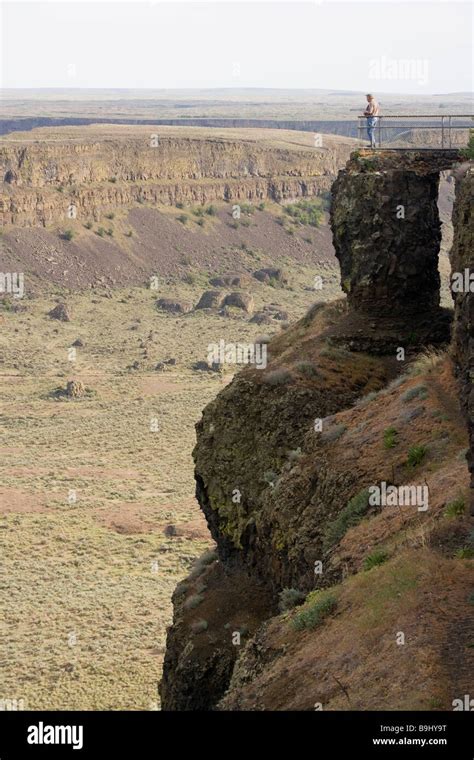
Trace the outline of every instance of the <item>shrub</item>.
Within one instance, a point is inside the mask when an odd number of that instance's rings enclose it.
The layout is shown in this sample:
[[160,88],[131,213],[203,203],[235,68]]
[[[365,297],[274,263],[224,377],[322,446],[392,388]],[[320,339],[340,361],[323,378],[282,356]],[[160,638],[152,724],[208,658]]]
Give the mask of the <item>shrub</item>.
[[388,558],[388,553],[383,550],[376,550],[373,552],[364,559],[363,566],[363,570],[367,571],[375,567],[384,563]]
[[101,237],[103,237],[105,234],[105,229],[103,227],[99,227],[96,234]]
[[324,202],[319,198],[312,199],[306,199],[298,201],[297,203],[285,205],[284,209],[285,213],[291,217],[295,222],[301,225],[307,225],[315,227],[319,227],[324,217]]
[[257,207],[258,209],[258,210],[262,211],[265,210],[265,204],[264,202],[260,202]]
[[326,526],[323,537],[323,543],[326,550],[330,548],[340,541],[350,527],[357,525],[363,518],[367,512],[369,507],[369,493],[368,489],[364,489],[349,500],[347,504],[335,519],[329,522]]
[[128,237],[132,237],[133,235],[133,231],[131,230],[124,234]]
[[202,218],[198,218],[197,223],[199,226],[203,227],[205,223],[205,220]]
[[202,602],[204,598],[202,595],[194,594],[187,598],[184,603],[183,607],[188,610],[196,608]]
[[177,219],[180,223],[185,224],[188,220],[188,216],[184,214],[180,214],[177,218]]
[[111,183],[115,183],[117,182],[117,178],[115,176],[108,179],[110,180],[107,180]]
[[84,227],[89,230],[93,228],[93,223],[90,221],[89,221],[85,223]]
[[292,376],[291,372],[287,369],[283,368],[279,368],[266,373],[263,378],[263,382],[273,386],[279,386],[287,384],[292,381]]
[[289,610],[301,604],[305,601],[306,595],[305,593],[293,588],[284,588],[279,594],[279,603],[278,608],[280,612],[284,612]]
[[111,212],[112,213],[107,213],[105,216],[107,219],[112,220],[115,218],[115,214]]
[[275,472],[271,470],[264,472],[263,478],[264,482],[268,483],[269,484],[275,484],[275,483],[278,478],[278,474]]
[[474,549],[470,547],[462,547],[457,550],[454,554],[455,558],[462,559],[473,559],[474,557]]
[[390,427],[385,429],[383,434],[384,446],[387,449],[393,448],[397,442],[397,435],[398,435],[397,431],[394,427]]
[[318,371],[314,363],[310,361],[300,361],[295,365],[295,369],[304,376],[309,378],[314,377],[318,375]]
[[425,399],[427,396],[427,390],[426,386],[421,385],[414,386],[406,391],[401,395],[402,402],[407,402],[412,400],[416,398]]
[[447,504],[444,513],[444,517],[458,517],[463,515],[465,511],[465,502],[463,497],[460,497],[455,500]]
[[293,619],[292,624],[295,630],[313,629],[321,625],[326,618],[337,608],[337,599],[332,595],[324,594],[318,591],[313,600],[309,599],[308,602],[302,610],[296,614]]
[[176,208],[181,209],[182,209],[184,208],[184,204],[182,202],[178,202],[175,204]]
[[182,280],[183,282],[189,285],[193,285],[196,284],[197,280],[198,279],[196,275],[190,272],[187,272],[183,275]]
[[326,443],[332,442],[339,439],[343,434],[347,428],[344,424],[338,424],[331,427],[326,431],[322,432],[321,436],[321,440]]
[[204,215],[204,211],[203,207],[192,208],[192,214],[196,216],[201,217]]
[[427,452],[426,446],[420,445],[415,445],[410,448],[408,452],[407,459],[407,463],[409,466],[414,468],[420,464],[424,458]]
[[113,236],[114,232],[112,228],[108,228],[106,231],[106,234],[109,236]]
[[74,231],[72,229],[68,229],[64,231],[62,235],[62,238],[69,241],[73,239],[75,235]]
[[474,129],[469,129],[469,139],[467,147],[461,151],[461,155],[468,160],[474,160]]
[[210,216],[215,216],[217,212],[215,207],[211,204],[206,208],[205,213]]
[[193,622],[190,627],[192,631],[195,635],[200,633],[203,632],[208,629],[208,623],[205,619],[200,619],[200,620]]

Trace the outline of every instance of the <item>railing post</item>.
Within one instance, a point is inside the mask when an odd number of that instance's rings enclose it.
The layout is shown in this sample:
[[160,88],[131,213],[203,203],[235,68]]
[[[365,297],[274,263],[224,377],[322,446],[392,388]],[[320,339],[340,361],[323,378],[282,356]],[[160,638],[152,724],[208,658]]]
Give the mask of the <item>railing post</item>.
[[444,116],[441,116],[441,148],[444,148]]
[[379,148],[381,148],[382,142],[382,134],[381,127],[382,121],[381,121],[383,117],[381,116],[379,116],[378,123],[378,132],[379,144]]

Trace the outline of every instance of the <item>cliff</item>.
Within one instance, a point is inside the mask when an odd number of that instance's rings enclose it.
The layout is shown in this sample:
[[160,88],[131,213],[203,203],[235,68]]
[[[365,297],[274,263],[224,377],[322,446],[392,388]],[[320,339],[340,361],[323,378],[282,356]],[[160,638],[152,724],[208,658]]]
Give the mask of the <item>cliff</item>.
[[[346,299],[326,306],[316,304],[304,318],[270,343],[267,369],[243,369],[203,412],[194,453],[197,496],[218,551],[198,564],[174,594],[174,620],[169,632],[160,693],[164,710],[223,709],[374,709],[448,709],[452,699],[467,689],[470,660],[467,585],[470,528],[465,509],[469,487],[463,452],[467,445],[465,421],[456,401],[458,387],[452,361],[446,352],[451,314],[440,309],[436,260],[440,238],[435,193],[438,175],[455,157],[423,154],[378,155],[376,163],[363,153],[354,156],[333,187],[332,228]],[[459,367],[464,413],[469,407],[472,325],[470,306],[462,296],[456,302],[454,354]],[[465,227],[468,177],[458,186],[455,222],[455,259],[464,264],[473,235]],[[370,488],[380,494],[387,485],[401,495],[407,487],[420,498],[412,503],[397,499],[389,505],[369,499]],[[406,208],[405,225],[395,216],[400,203]]]
[[280,130],[214,130],[211,137],[208,130],[199,128],[147,127],[104,127],[96,126],[87,128],[40,129],[0,139],[0,218],[2,225],[29,226],[48,226],[67,220],[69,206],[74,205],[78,218],[97,221],[104,213],[140,203],[151,204],[202,203],[217,200],[261,200],[267,198],[275,200],[320,194],[328,190],[338,170],[347,159],[353,141],[335,136],[324,136],[322,147],[315,147],[314,135]]

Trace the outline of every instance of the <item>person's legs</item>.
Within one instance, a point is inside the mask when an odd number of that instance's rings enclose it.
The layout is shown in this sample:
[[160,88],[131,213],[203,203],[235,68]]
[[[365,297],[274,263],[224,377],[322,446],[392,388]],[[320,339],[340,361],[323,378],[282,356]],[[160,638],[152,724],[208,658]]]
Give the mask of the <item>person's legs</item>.
[[375,133],[375,128],[377,121],[377,117],[369,117],[367,120],[367,131],[369,140],[372,148],[376,148]]

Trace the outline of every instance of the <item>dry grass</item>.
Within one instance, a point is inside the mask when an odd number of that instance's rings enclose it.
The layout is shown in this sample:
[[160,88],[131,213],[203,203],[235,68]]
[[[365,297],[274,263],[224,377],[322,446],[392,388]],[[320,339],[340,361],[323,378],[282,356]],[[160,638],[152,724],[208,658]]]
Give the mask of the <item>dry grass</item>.
[[[53,295],[25,302],[26,312],[3,312],[0,347],[3,363],[0,379],[3,407],[0,477],[1,550],[5,573],[0,592],[0,605],[6,610],[0,657],[3,668],[2,698],[23,698],[28,709],[156,709],[166,629],[171,620],[171,593],[196,559],[212,543],[195,499],[191,453],[195,426],[202,409],[232,376],[233,366],[222,376],[191,371],[192,362],[206,358],[208,343],[221,340],[251,341],[261,332],[261,327],[242,319],[231,319],[200,313],[180,318],[159,313],[153,304],[159,296],[175,296],[196,302],[204,287],[176,284],[158,292],[137,288],[105,293],[56,294],[71,306],[72,322],[60,323],[46,316],[54,302]],[[257,308],[275,299],[295,318],[301,316],[315,296],[303,290],[313,273],[297,272],[295,290],[277,290],[255,283]],[[80,379],[93,393],[78,400],[55,400],[49,393],[70,378]],[[157,362],[174,356],[178,363],[162,373],[153,370]],[[68,360],[68,349],[78,337],[83,342],[73,363]],[[71,490],[76,491],[76,502],[71,503]],[[137,360],[139,369],[126,369]],[[326,297],[337,295],[328,289]]]

